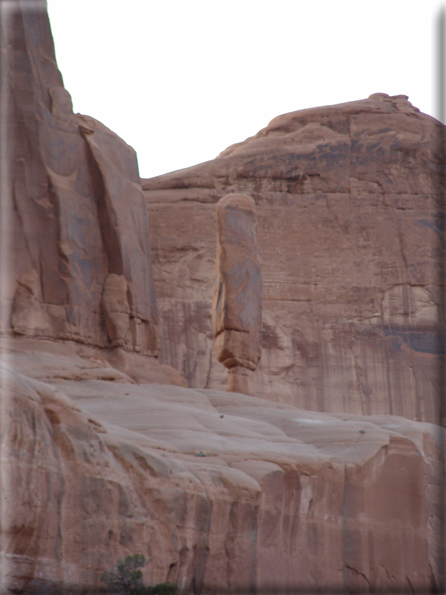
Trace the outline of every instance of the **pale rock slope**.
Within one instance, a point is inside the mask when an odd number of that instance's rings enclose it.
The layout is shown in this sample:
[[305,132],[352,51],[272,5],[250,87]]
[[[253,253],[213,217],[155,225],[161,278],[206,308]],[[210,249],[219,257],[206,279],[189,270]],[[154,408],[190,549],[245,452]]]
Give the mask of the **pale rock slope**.
[[431,587],[441,579],[441,526],[437,515],[441,505],[440,462],[441,428],[395,416],[336,415],[299,410],[292,406],[235,393],[152,384],[137,384],[120,372],[94,361],[92,351],[76,355],[75,348],[67,343],[60,354],[43,341],[17,339],[8,345],[9,357],[3,358],[2,473],[7,479],[2,486],[2,560],[11,588],[35,589],[40,585],[98,587],[101,572],[126,554],[141,553],[151,560],[145,571],[146,582],[177,581],[182,592],[205,593],[213,588],[225,593],[262,589],[276,593],[279,587],[337,589],[343,591]]

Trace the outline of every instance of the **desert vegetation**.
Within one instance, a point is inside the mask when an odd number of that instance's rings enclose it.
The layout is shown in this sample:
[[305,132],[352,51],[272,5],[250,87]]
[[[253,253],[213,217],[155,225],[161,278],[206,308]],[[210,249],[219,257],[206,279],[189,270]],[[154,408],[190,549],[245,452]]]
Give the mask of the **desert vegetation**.
[[126,595],[176,595],[177,587],[175,584],[168,582],[159,583],[153,586],[145,586],[142,581],[142,572],[141,568],[146,564],[145,556],[141,554],[128,556],[123,560],[119,560],[115,569],[106,571],[101,575],[101,580],[106,586],[105,591],[107,594]]

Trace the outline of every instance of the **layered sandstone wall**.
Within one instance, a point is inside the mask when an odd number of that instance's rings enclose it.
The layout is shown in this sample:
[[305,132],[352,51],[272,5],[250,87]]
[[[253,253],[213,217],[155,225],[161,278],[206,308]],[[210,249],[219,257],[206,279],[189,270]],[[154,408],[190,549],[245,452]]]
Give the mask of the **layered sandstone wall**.
[[[10,77],[11,264],[7,281],[2,282],[2,298],[10,312],[2,318],[3,331],[79,342],[155,355],[185,376],[190,387],[224,388],[228,375],[214,355],[212,321],[212,285],[216,251],[215,205],[226,193],[246,193],[255,200],[258,220],[257,234],[264,289],[262,355],[254,385],[258,395],[312,410],[396,414],[419,420],[438,421],[440,408],[439,369],[442,359],[437,310],[441,301],[438,263],[442,233],[439,200],[442,125],[411,106],[406,97],[377,94],[366,100],[279,116],[254,137],[225,151],[217,160],[143,182],[150,223],[143,198],[134,150],[96,120],[72,112],[71,101],[56,65],[47,16],[32,10],[32,4],[21,5],[11,16],[9,53]],[[149,222],[154,270],[153,276],[148,228]]]
[[[368,100],[280,116],[254,138],[229,149],[216,161],[145,182],[155,268],[152,278],[147,216],[133,150],[96,120],[75,114],[56,65],[47,15],[32,10],[33,3],[18,2],[9,27],[10,42],[2,45],[10,67],[10,177],[2,187],[11,187],[11,254],[9,275],[0,288],[7,308],[0,340],[0,571],[1,589],[32,593],[66,588],[97,589],[102,572],[129,554],[142,553],[151,560],[145,571],[146,582],[175,581],[181,592],[199,595],[215,588],[223,592],[289,589],[356,591],[437,590],[444,581],[444,429],[408,418],[438,421],[438,307],[441,302],[436,267],[440,233],[436,187],[439,166],[434,137],[444,129],[411,106],[404,97],[375,96]],[[216,202],[228,193],[245,193],[256,202],[258,246],[264,287],[262,349],[256,392],[266,399],[214,390],[226,387],[226,372],[214,355],[211,306],[216,239],[215,224]],[[256,341],[246,362],[257,363]],[[181,370],[195,390],[182,386]],[[256,310],[254,336],[259,333],[260,317]],[[158,350],[159,328],[161,365],[152,357]],[[154,290],[161,316],[158,325]]]
[[365,100],[291,113],[276,118],[257,135],[224,151],[216,160],[142,182],[149,210],[155,287],[161,319],[161,360],[183,372],[191,387],[224,388],[227,375],[214,356],[211,316],[211,288],[215,254],[215,211],[218,200],[227,193],[245,193],[255,200],[257,215],[257,239],[264,285],[262,354],[257,373],[257,395],[310,410],[370,414],[394,414],[418,420],[438,421],[440,409],[439,371],[442,360],[438,310],[441,301],[439,267],[442,228],[440,219],[442,125],[412,106],[405,96],[374,95]]

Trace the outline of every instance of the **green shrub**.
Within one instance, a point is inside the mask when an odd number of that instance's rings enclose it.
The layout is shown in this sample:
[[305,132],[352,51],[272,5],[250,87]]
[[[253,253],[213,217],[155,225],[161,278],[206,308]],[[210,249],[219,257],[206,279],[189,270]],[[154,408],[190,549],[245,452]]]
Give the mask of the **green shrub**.
[[176,595],[177,591],[177,585],[166,581],[167,582],[160,583],[152,587],[147,587],[152,590],[150,591],[151,595]]
[[140,554],[136,554],[132,556],[127,556],[125,560],[119,560],[117,564],[116,570],[103,572],[100,580],[106,584],[106,592],[111,594],[124,595],[176,595],[177,585],[169,582],[160,583],[154,586],[144,586],[142,582],[142,572],[140,569],[145,565],[146,561],[144,556]]

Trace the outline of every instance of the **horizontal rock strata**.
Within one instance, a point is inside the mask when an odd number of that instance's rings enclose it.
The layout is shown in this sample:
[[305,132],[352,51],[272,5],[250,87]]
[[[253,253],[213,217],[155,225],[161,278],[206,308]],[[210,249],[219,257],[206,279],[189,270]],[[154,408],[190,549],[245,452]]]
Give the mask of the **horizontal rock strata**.
[[154,280],[161,320],[161,360],[183,372],[191,387],[224,388],[226,379],[213,353],[210,289],[215,259],[215,204],[227,193],[246,193],[255,200],[257,216],[256,234],[263,276],[263,318],[262,355],[257,371],[259,396],[310,410],[364,414],[395,414],[417,420],[438,421],[440,406],[439,370],[441,363],[441,330],[438,325],[438,308],[441,300],[438,262],[441,230],[439,199],[442,172],[440,142],[445,127],[412,106],[405,96],[374,95],[364,100],[281,115],[255,136],[224,151],[218,159],[142,182],[150,216]]

